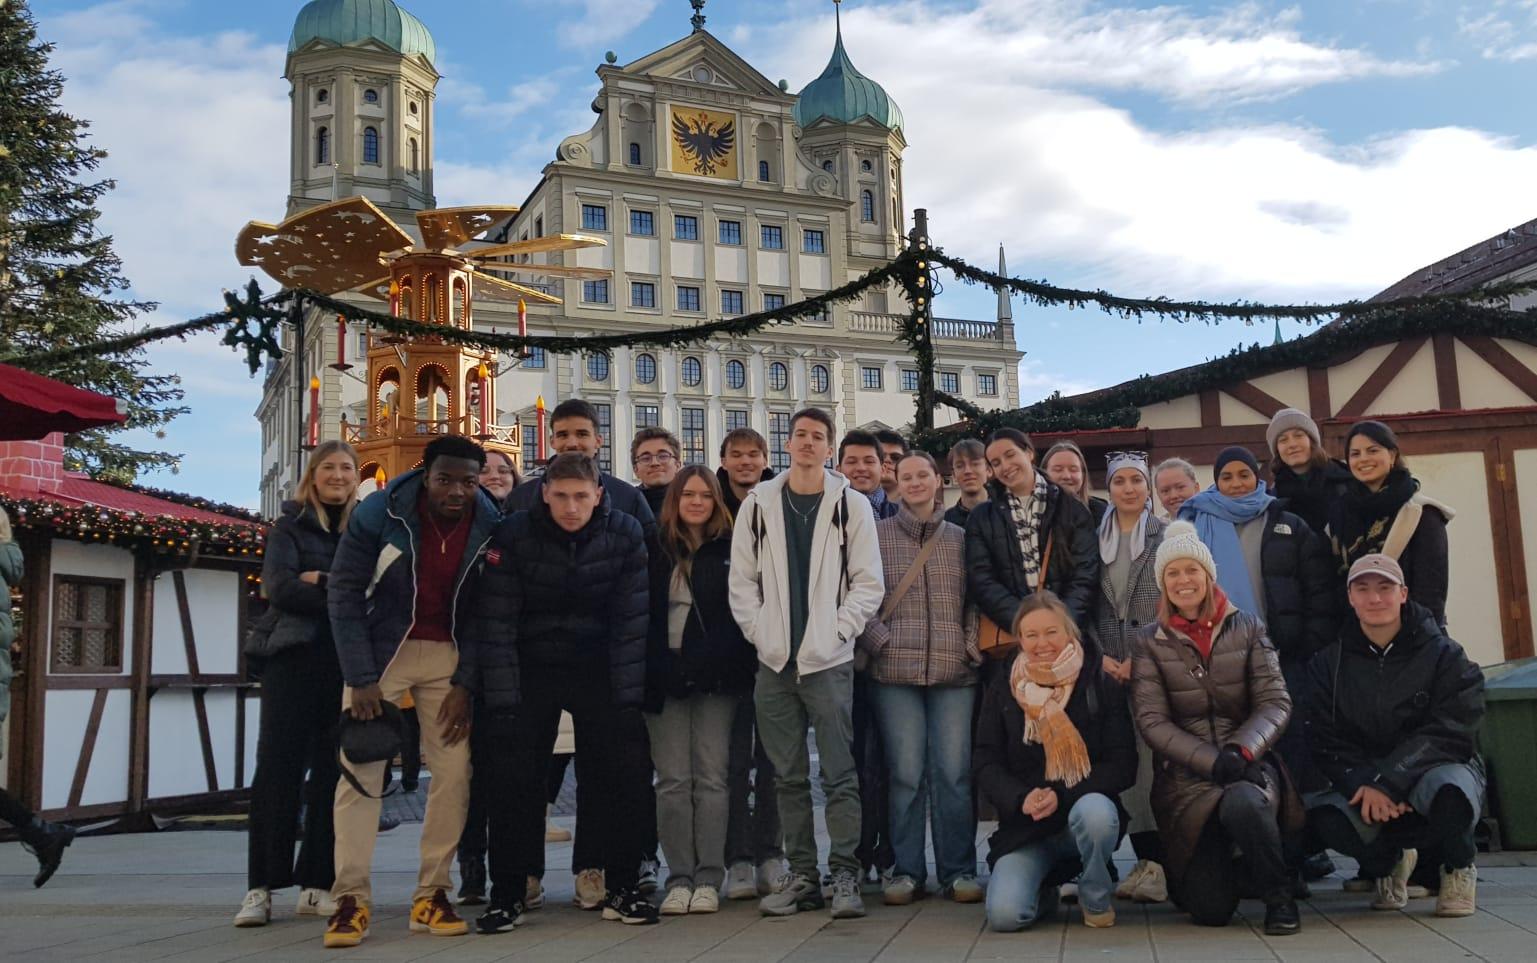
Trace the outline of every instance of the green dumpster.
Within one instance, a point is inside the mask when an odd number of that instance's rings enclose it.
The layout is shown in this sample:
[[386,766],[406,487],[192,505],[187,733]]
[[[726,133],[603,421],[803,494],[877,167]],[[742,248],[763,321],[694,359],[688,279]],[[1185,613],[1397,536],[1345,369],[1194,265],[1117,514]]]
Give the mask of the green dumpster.
[[1490,773],[1490,793],[1498,820],[1503,847],[1515,850],[1537,850],[1537,658],[1527,658],[1485,667],[1487,711],[1479,737],[1480,749]]

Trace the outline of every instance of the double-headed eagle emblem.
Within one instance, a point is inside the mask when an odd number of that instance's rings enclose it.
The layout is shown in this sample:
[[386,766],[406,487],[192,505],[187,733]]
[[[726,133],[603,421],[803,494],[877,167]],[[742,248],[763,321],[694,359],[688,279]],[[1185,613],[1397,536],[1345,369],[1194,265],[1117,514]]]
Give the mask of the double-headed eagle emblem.
[[718,126],[707,114],[701,113],[692,119],[675,114],[672,119],[672,132],[674,140],[686,159],[693,165],[692,173],[708,176],[716,174],[719,163],[726,159],[734,146],[736,134],[734,120],[727,120]]

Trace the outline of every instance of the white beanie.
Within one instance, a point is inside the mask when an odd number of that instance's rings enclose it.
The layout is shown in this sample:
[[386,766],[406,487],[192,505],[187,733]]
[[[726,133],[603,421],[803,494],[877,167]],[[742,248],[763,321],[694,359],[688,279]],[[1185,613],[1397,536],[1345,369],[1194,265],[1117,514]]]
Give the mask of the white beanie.
[[1193,559],[1205,569],[1212,583],[1216,583],[1216,565],[1210,550],[1198,537],[1194,524],[1186,520],[1176,520],[1166,527],[1155,557],[1155,564],[1160,590],[1162,590],[1164,571],[1169,564],[1182,559]]
[[1301,429],[1311,438],[1314,449],[1321,449],[1323,445],[1318,427],[1315,421],[1305,413],[1295,408],[1283,408],[1274,415],[1266,431],[1267,446],[1272,457],[1277,457],[1276,444],[1280,435],[1291,429]]

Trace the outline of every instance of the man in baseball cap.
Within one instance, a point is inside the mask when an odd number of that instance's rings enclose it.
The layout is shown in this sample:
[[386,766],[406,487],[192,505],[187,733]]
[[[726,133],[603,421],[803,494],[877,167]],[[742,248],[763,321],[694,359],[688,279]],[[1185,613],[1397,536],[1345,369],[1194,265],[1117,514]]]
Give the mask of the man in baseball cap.
[[1429,610],[1409,599],[1401,565],[1388,555],[1374,554],[1358,558],[1347,574],[1347,593],[1353,616],[1345,618],[1338,640],[1315,657],[1309,668],[1315,695],[1306,725],[1315,763],[1331,783],[1331,790],[1308,795],[1308,817],[1311,828],[1331,848],[1358,859],[1363,877],[1374,879],[1373,909],[1398,911],[1407,905],[1410,875],[1420,859],[1435,860],[1440,873],[1436,915],[1462,918],[1475,912],[1474,834],[1486,775],[1473,741],[1485,711],[1483,674],[1457,643],[1444,634]]

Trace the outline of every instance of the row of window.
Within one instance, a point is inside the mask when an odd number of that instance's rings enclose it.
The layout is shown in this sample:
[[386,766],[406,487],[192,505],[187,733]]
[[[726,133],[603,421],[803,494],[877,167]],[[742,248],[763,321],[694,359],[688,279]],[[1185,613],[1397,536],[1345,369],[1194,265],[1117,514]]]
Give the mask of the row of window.
[[[634,167],[643,166],[643,156],[641,144],[637,142],[630,142],[628,146],[628,165]],[[759,182],[767,183],[772,181],[772,174],[770,162],[766,160],[759,160],[757,167],[757,178]],[[864,163],[868,165],[868,160]]]
[[[860,373],[861,387],[865,390],[883,390],[884,382],[884,368],[880,366],[861,366]],[[989,397],[998,395],[996,374],[978,373],[976,377],[976,393],[980,396]],[[938,390],[953,395],[960,394],[960,376],[958,372],[938,372]],[[905,392],[915,392],[919,390],[919,373],[916,369],[904,368],[900,370],[901,390]]]
[[[643,353],[635,358],[635,379],[637,383],[647,385],[655,383],[658,375],[658,365],[654,355]],[[601,354],[588,355],[586,367],[588,379],[594,382],[607,382],[612,372],[609,356]],[[698,357],[688,356],[681,361],[680,372],[682,383],[689,387],[697,387],[703,382],[703,365]],[[729,358],[724,367],[725,382],[730,389],[741,390],[746,386],[747,372],[745,362]],[[830,372],[827,366],[815,363],[809,370],[809,388],[813,394],[826,394],[830,388]],[[768,384],[771,390],[786,391],[790,380],[788,365],[776,361],[769,364],[767,371]]]
[[[381,155],[380,135],[375,127],[370,126],[363,129],[362,161],[366,164],[379,164]],[[331,138],[329,129],[324,126],[317,128],[315,143],[315,165],[320,166],[328,166],[331,162]],[[420,148],[416,138],[408,138],[408,171],[414,175],[420,172]]]
[[[697,407],[682,407],[679,413],[679,436],[684,464],[705,464],[709,447],[706,424],[706,409]],[[769,443],[769,465],[777,472],[789,469],[788,447],[791,412],[768,412],[766,437]],[[595,406],[599,417],[599,429],[604,442],[599,454],[600,467],[605,471],[612,471],[612,452],[610,438],[612,419],[612,405],[598,402]],[[636,404],[634,408],[634,428],[661,426],[660,407],[653,404]],[[723,428],[726,433],[750,426],[750,412],[745,409],[726,408],[723,413]],[[525,422],[522,427],[524,453],[532,453],[538,450],[538,427]]]
[[[373,88],[368,88],[363,91],[362,99],[365,104],[375,106],[380,103],[380,96],[377,90]],[[321,88],[316,91],[316,102],[323,105],[329,103],[329,89]],[[419,112],[418,102],[412,101],[408,105],[410,114],[415,115]]]
[[[657,286],[655,282],[634,281],[630,283],[630,306],[642,308],[657,308]],[[676,307],[678,311],[697,312],[702,311],[702,292],[699,286],[679,284],[676,288]],[[582,302],[592,304],[610,304],[610,283],[608,279],[582,281]],[[721,290],[720,311],[726,315],[740,315],[745,313],[745,294],[739,290]],[[777,293],[764,293],[762,310],[769,311],[785,307],[786,295]],[[819,320],[825,321],[831,320],[825,311]]]
[[[582,204],[582,229],[592,231],[608,231],[608,207],[598,204]],[[655,212],[647,210],[630,210],[629,215],[629,234],[637,236],[656,236]],[[674,214],[674,240],[699,241],[699,216]],[[785,250],[784,226],[763,224],[760,228],[759,247],[765,250]],[[718,220],[718,244],[734,246],[742,245],[742,222],[735,220]],[[826,254],[826,233],[820,229],[802,229],[802,249],[803,253]]]

